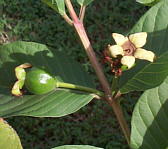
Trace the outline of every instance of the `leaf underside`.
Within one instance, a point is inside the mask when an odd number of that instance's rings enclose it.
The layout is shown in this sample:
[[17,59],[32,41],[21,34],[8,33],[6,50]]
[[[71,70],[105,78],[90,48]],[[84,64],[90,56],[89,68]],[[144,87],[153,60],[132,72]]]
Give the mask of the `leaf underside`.
[[30,63],[34,66],[43,66],[47,68],[52,71],[58,81],[94,88],[94,85],[89,75],[80,64],[70,57],[62,52],[52,49],[48,49],[45,45],[29,42],[31,43],[23,42],[19,42],[15,43],[9,44],[0,47],[0,75],[1,73],[0,82],[0,117],[6,117],[22,115],[27,116],[52,117],[58,117],[66,115],[75,112],[88,103],[93,99],[93,95],[87,93],[65,89],[56,89],[49,93],[44,95],[33,95],[23,88],[23,97],[18,97],[11,95],[11,88],[14,83],[16,79],[14,72],[15,67],[26,62]]
[[63,145],[65,146],[61,146],[53,148],[51,149],[104,149],[102,148],[97,147],[86,145]]
[[59,1],[61,0],[40,0],[56,11],[62,15],[65,15],[66,14],[65,9],[65,5],[64,0]]
[[6,122],[1,118],[0,119],[0,148],[3,149],[22,149],[22,146],[19,138],[17,134],[13,128]]
[[138,2],[145,5],[149,6],[153,6],[162,0],[135,0]]
[[77,1],[79,5],[84,6],[86,6],[90,4],[93,0],[75,0]]
[[163,83],[158,87],[145,91],[140,98],[133,112],[133,115],[131,125],[131,148],[134,149],[165,149],[168,145],[168,94],[168,90],[167,92],[168,86],[168,76]]

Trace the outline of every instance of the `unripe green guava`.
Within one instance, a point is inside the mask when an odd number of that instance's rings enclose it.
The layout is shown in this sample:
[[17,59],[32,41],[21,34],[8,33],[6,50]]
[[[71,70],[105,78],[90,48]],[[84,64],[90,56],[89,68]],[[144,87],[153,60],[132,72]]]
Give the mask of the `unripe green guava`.
[[51,71],[50,71],[44,67],[33,67],[31,68],[30,68],[26,74],[25,85],[26,89],[30,92],[34,94],[45,94],[53,90],[56,86],[56,80],[54,76]]

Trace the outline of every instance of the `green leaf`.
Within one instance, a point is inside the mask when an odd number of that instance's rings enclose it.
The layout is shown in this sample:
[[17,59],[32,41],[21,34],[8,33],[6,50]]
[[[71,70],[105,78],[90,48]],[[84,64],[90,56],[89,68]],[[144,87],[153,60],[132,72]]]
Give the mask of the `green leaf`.
[[53,148],[51,149],[104,149],[102,148],[97,147],[86,145],[63,145],[65,146],[61,146]]
[[45,45],[34,43],[20,42],[9,44],[0,47],[0,75],[1,73],[0,82],[0,117],[6,117],[22,115],[26,116],[53,117],[58,117],[66,115],[75,112],[88,103],[93,99],[93,95],[88,94],[83,92],[65,89],[61,89],[59,88],[47,94],[43,95],[33,95],[28,92],[24,92],[27,90],[23,90],[23,97],[16,97],[11,95],[11,88],[16,80],[14,69],[21,64],[26,62],[30,63],[35,66],[43,66],[49,69],[55,76],[58,81],[63,82],[94,88],[93,83],[89,75],[80,64],[70,57],[62,52],[52,49],[48,49]]
[[[139,91],[141,91],[155,87],[161,84],[166,77],[167,77],[168,73],[168,52],[166,52],[166,53],[159,57],[159,59],[153,63],[148,64],[148,65],[135,74],[134,75],[124,86],[120,89],[121,93],[126,93],[134,90]],[[133,73],[134,73],[133,70],[135,70],[140,67],[138,67],[129,71]],[[126,80],[126,74],[125,76],[123,72],[123,76],[125,77]],[[127,77],[129,77],[128,75]]]
[[5,4],[4,0],[0,0],[0,5],[1,5]]
[[141,91],[155,87],[161,84],[164,80],[168,74],[168,57],[168,52],[167,54],[168,48],[168,44],[167,40],[168,36],[168,27],[167,29],[168,23],[168,0],[163,0],[157,4],[150,9],[137,23],[132,29],[130,34],[138,32],[146,32],[148,33],[147,42],[145,46],[143,48],[147,50],[152,51],[159,57],[159,59],[153,63],[150,63],[146,61],[141,60],[137,60],[135,67],[134,67],[128,71],[124,71],[119,81],[121,87],[120,91],[122,92],[120,93],[126,93],[135,90],[143,90]]
[[135,0],[140,3],[148,6],[152,6],[156,4],[162,0]]
[[90,4],[93,0],[77,0],[78,4],[82,6],[86,6]]
[[62,15],[65,15],[66,14],[65,9],[65,5],[64,0],[40,0],[56,11]]
[[6,122],[1,118],[0,119],[0,148],[3,149],[10,149],[8,148],[17,149],[22,149],[22,146],[19,138],[15,130]]
[[131,148],[136,149],[165,149],[168,145],[168,90],[167,92],[168,86],[168,76],[163,83],[158,87],[151,89],[148,90],[144,92],[137,103],[133,112],[133,115],[131,125]]

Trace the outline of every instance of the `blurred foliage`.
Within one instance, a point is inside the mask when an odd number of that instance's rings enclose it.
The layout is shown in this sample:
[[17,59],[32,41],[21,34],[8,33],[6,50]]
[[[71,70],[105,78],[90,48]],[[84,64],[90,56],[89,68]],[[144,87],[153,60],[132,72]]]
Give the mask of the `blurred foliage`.
[[[65,117],[57,118],[41,118],[19,117],[15,117],[6,119],[9,123],[18,133],[24,148],[31,149],[44,149],[67,144],[85,144],[92,145],[109,149],[124,149],[128,148],[126,140],[114,115],[112,117],[112,111],[107,104],[108,103],[93,100],[92,102],[74,114]],[[73,28],[66,23],[60,15],[39,0],[5,0],[5,4],[0,6],[0,43],[5,44],[21,40],[24,41],[32,41],[45,44],[55,49],[64,51],[83,65],[92,76],[96,83],[98,89],[102,89],[101,88],[89,61],[78,37],[74,32]],[[86,12],[84,20],[84,24],[90,40],[100,62],[101,62],[104,52],[108,44],[115,44],[110,34],[113,32],[123,33],[129,31],[137,21],[148,9],[148,7],[139,4],[131,0],[95,0],[86,8]],[[131,116],[133,108],[139,96],[139,93],[131,93],[124,96],[127,99],[121,98],[121,104],[128,123],[130,124]],[[103,65],[103,70],[106,74],[109,80],[112,81],[112,77],[110,67],[107,65]],[[75,8],[76,12],[79,12],[79,5],[77,5],[76,0],[71,0]]]

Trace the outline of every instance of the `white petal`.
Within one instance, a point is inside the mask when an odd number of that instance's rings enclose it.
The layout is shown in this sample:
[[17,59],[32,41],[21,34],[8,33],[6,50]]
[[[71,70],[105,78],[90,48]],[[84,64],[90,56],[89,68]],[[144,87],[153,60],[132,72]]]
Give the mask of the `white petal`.
[[118,54],[119,55],[124,55],[123,48],[121,46],[117,45],[112,45],[114,46],[110,46],[109,49],[109,53],[110,53],[112,57],[116,58]]
[[126,65],[128,68],[128,69],[132,67],[135,61],[135,58],[132,56],[124,56],[123,58],[122,56],[121,63],[122,65]]
[[143,47],[146,43],[147,33],[145,32],[139,32],[141,33],[136,33],[129,36],[129,39],[135,46],[137,48]]
[[112,33],[112,37],[113,37],[117,45],[123,45],[127,40],[128,42],[128,37],[126,37],[120,34],[116,33]]
[[135,51],[134,56],[134,57],[140,59],[147,60],[151,62],[152,62],[157,59],[156,55],[151,51],[148,51],[144,49],[140,48],[139,48]]

